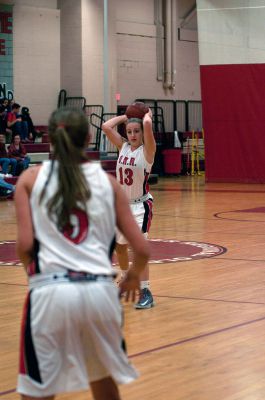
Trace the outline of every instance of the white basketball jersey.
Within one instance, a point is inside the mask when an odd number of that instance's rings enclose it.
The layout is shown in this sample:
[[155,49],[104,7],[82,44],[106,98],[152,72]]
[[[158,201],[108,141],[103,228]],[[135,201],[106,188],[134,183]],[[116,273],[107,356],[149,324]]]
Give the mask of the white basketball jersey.
[[88,214],[79,210],[73,210],[71,217],[71,222],[74,228],[67,227],[61,232],[58,228],[56,222],[49,218],[46,205],[48,201],[56,191],[58,186],[58,165],[55,161],[53,172],[47,187],[45,196],[41,204],[39,204],[39,198],[50,171],[51,167],[51,161],[45,161],[41,167],[33,188],[30,199],[34,229],[35,241],[34,262],[28,269],[30,275],[37,273],[50,273],[68,270],[81,271],[97,274],[106,274],[110,275],[113,272],[111,264],[110,256],[115,234],[115,216],[114,195],[112,186],[107,175],[103,170],[99,163],[86,163],[82,164],[83,171],[91,191],[91,196],[87,203]]
[[120,151],[116,167],[116,173],[117,179],[120,183],[124,189],[127,195],[130,200],[136,200],[149,193],[148,177],[151,171],[152,165],[147,162],[144,155],[143,149],[143,145],[132,151],[129,143],[125,142],[122,146]]

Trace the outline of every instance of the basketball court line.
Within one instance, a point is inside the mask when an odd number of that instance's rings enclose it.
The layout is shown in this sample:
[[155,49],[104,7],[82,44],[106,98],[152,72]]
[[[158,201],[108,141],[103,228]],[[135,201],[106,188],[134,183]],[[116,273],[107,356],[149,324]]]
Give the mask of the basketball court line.
[[12,263],[0,262],[0,268],[3,267],[14,267],[19,268],[17,267],[21,268],[22,267],[22,263],[14,263],[16,262]]
[[[239,261],[256,262],[263,262],[264,264],[265,260],[265,259],[257,259],[241,258],[234,258],[226,257],[228,258],[224,257],[218,256],[218,259],[233,261]],[[261,235],[264,236],[264,235],[265,234]]]
[[227,214],[232,212],[234,211],[228,211],[230,212],[225,212],[214,214],[214,217],[218,219],[232,221],[242,222],[259,223],[265,223],[265,219],[264,221],[259,220],[243,219],[230,218],[226,217],[222,217],[221,214]]
[[12,389],[2,392],[0,392],[0,397],[2,397],[2,396],[16,392],[16,389]]
[[237,210],[234,212],[253,213],[265,213],[265,207],[255,207],[253,208],[243,209]]
[[6,282],[0,282],[0,285],[14,286],[19,287],[28,287],[28,284],[17,284]]
[[194,297],[178,296],[160,295],[154,294],[154,297],[161,298],[177,299],[184,300],[193,300],[211,302],[229,303],[236,304],[241,304],[260,305],[264,305],[265,303],[265,302],[253,302],[249,301],[229,300],[218,299],[206,298],[200,298]]
[[188,216],[182,215],[168,214],[160,213],[156,213],[155,216],[164,217],[181,218],[189,219],[202,220],[213,220],[213,218],[211,217],[202,217]]
[[[215,213],[212,217],[200,217],[181,215],[169,214],[157,213],[154,215],[161,217],[179,218],[186,219],[208,221],[213,221],[213,217],[217,218],[217,219],[224,220],[234,221],[243,222],[253,222],[264,223],[265,221],[259,220],[242,219],[230,218],[222,217],[221,215],[223,214],[245,212],[242,210],[233,210],[231,211],[227,211]],[[253,213],[258,213],[254,211],[253,211]]]
[[203,189],[189,188],[153,188],[152,186],[152,192],[158,191],[163,192],[202,192],[200,193],[207,192],[227,193],[247,193],[252,194],[261,193],[265,193],[265,191],[263,190],[241,190],[230,189],[226,190],[214,189],[201,188]]
[[[249,301],[229,300],[220,299],[206,298],[195,297],[183,296],[177,296],[163,295],[155,294],[154,292],[153,296],[159,298],[177,299],[184,300],[194,300],[210,302],[230,303],[233,304],[241,304],[260,305],[264,305],[265,303],[265,302],[255,302]],[[0,282],[0,285],[14,286],[19,287],[28,287],[28,284],[17,284],[6,282]]]
[[[207,259],[215,258],[218,257],[218,259],[228,261],[237,261],[256,262],[260,262],[265,263],[265,259],[258,259],[242,258],[238,258],[224,257],[217,255],[215,255],[211,257],[207,257]],[[8,268],[19,268],[17,267],[21,268],[22,266],[22,264],[1,263],[0,261],[0,269],[1,271],[1,267]],[[180,260],[166,261],[162,263],[167,264],[171,264],[175,262],[177,263],[182,262],[180,263],[187,261],[196,261],[199,259],[190,259],[188,260]],[[161,264],[161,262],[157,262],[153,260],[152,260],[148,262],[151,265],[156,265]],[[179,267],[179,264],[175,266]],[[227,254],[228,250],[226,253],[222,253],[225,254]],[[0,284],[4,284],[5,283],[1,283],[0,281]],[[264,234],[260,234],[263,236],[264,236]]]
[[[265,316],[263,317],[252,320],[229,326],[224,328],[218,329],[214,331],[208,332],[177,341],[161,346],[156,347],[137,353],[127,356],[131,359],[143,356],[150,353],[154,353],[160,351],[170,348],[174,347],[179,346],[186,343],[192,342],[212,336],[227,332],[235,329],[243,327],[263,321],[265,321]],[[0,392],[0,397],[1,397],[7,394],[10,394],[16,391],[16,389],[10,389],[10,390],[2,392]]]
[[263,317],[233,325],[213,331],[198,335],[188,338],[184,339],[165,345],[146,350],[141,352],[130,355],[129,354],[129,358],[134,358],[151,353],[152,353],[163,350],[169,348],[178,346],[186,343],[191,342],[211,336],[212,336],[225,332],[235,329],[250,325],[261,321],[265,321],[265,316]]

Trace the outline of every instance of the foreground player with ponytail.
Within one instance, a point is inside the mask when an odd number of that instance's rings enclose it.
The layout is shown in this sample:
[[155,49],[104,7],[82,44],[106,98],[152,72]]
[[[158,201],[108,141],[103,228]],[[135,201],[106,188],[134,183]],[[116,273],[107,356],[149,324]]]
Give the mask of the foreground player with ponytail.
[[131,244],[133,252],[133,264],[122,283],[120,289],[126,300],[135,301],[139,287],[139,276],[146,266],[149,255],[149,247],[134,220],[125,195],[114,178],[106,174],[98,163],[88,162],[85,152],[88,142],[88,130],[87,119],[80,110],[62,108],[52,114],[49,123],[49,135],[53,150],[53,160],[44,162],[41,166],[33,167],[24,172],[18,180],[15,197],[18,228],[17,245],[17,252],[28,274],[29,290],[24,309],[21,334],[20,365],[17,389],[23,400],[43,399],[52,400],[57,393],[87,389],[90,384],[95,400],[120,400],[117,384],[132,382],[138,374],[129,362],[125,352],[121,326],[122,322],[122,310],[119,300],[118,289],[113,281],[114,274],[111,262],[111,256],[115,240],[115,224]]

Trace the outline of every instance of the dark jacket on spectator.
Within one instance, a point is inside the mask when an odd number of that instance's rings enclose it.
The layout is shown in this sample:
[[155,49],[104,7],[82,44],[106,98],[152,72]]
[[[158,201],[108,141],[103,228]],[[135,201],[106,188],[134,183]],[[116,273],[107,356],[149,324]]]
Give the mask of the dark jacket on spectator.
[[0,143],[0,158],[8,158],[8,156],[5,145],[4,143]]
[[19,145],[19,149],[17,149],[13,143],[11,143],[8,149],[8,153],[9,157],[17,159],[18,161],[22,158],[26,157],[27,153],[26,149],[24,145],[20,143]]

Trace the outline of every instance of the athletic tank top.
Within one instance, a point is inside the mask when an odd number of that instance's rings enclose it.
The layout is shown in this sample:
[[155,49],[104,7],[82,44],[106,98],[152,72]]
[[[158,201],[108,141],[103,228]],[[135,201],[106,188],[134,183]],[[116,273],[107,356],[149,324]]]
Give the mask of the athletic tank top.
[[87,272],[95,274],[104,274],[111,275],[113,271],[110,259],[115,237],[115,217],[114,194],[112,186],[107,175],[103,170],[99,163],[88,163],[82,164],[82,169],[91,190],[91,196],[87,203],[88,216],[84,211],[73,210],[70,218],[74,229],[66,228],[62,232],[58,229],[56,221],[50,219],[48,215],[46,204],[57,189],[58,185],[58,165],[55,161],[51,178],[47,186],[45,196],[41,204],[39,204],[39,198],[50,171],[51,167],[51,161],[45,161],[40,169],[32,190],[30,200],[34,230],[35,240],[34,262],[29,266],[28,271],[29,275],[40,273],[45,273],[62,272],[68,269]]
[[150,164],[146,161],[143,150],[143,145],[132,151],[129,143],[125,142],[120,150],[116,167],[116,173],[117,179],[120,183],[125,191],[128,197],[131,201],[139,199],[145,195],[149,194],[149,197],[153,197],[149,193],[148,178],[151,172],[152,164]]

